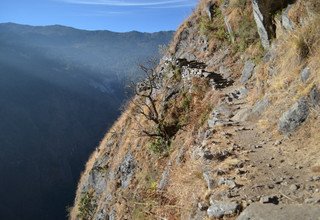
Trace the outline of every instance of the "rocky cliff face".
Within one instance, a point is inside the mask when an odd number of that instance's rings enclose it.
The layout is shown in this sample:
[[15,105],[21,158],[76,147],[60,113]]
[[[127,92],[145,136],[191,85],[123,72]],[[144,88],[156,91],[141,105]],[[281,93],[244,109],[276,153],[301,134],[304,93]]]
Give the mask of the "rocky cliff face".
[[320,4],[316,1],[248,1],[244,0],[220,1],[203,0],[191,16],[179,29],[166,54],[151,75],[155,80],[143,87],[144,92],[150,92],[150,96],[138,94],[132,101],[92,155],[80,180],[74,206],[71,213],[71,219],[204,219],[208,218],[243,219],[316,219],[320,216],[319,207],[320,196],[319,105],[320,98],[319,87],[320,80],[319,49]]

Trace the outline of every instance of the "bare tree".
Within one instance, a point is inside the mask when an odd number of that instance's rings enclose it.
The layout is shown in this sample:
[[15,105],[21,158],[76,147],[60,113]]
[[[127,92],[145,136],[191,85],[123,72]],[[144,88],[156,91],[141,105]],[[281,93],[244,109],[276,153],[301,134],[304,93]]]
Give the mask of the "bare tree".
[[143,126],[137,120],[140,132],[144,135],[154,138],[161,138],[163,141],[168,142],[172,136],[171,127],[166,125],[163,114],[159,113],[160,109],[158,101],[155,95],[155,91],[159,82],[159,76],[157,75],[155,61],[151,60],[148,66],[140,64],[138,65],[144,74],[145,78],[138,83],[132,84],[135,92],[136,98],[133,99],[133,103],[135,107],[135,111],[137,115],[143,116],[146,120],[152,124],[151,128]]

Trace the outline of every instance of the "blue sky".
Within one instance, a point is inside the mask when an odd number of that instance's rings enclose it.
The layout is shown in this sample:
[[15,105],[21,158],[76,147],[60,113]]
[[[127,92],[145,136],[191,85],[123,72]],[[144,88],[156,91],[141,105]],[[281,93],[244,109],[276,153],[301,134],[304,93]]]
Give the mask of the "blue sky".
[[163,30],[175,30],[184,19],[188,17],[199,0],[0,0],[0,23],[7,22],[12,22],[33,25],[48,25],[57,24],[69,26],[82,29],[93,30],[108,30],[120,32],[135,30],[146,32],[153,32]]

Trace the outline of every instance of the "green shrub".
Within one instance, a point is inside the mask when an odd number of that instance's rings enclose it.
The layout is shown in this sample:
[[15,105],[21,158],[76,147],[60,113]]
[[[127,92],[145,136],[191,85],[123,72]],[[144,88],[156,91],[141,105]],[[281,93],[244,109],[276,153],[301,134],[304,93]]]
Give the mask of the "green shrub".
[[236,51],[244,52],[249,46],[250,45],[258,41],[259,38],[255,23],[253,19],[250,14],[243,14],[241,22],[238,27],[235,31],[236,43],[234,44]]
[[163,138],[159,137],[155,139],[149,144],[149,148],[154,154],[158,154],[156,155],[162,154],[168,150],[168,145],[167,140],[166,142]]
[[173,69],[174,73],[174,77],[173,77],[176,82],[181,82],[182,78],[182,71],[180,67],[176,66],[174,66],[174,71]]
[[189,111],[191,106],[192,96],[189,94],[184,94],[183,96],[182,103],[181,105],[184,112],[188,112]]
[[94,195],[94,191],[92,190],[90,190],[84,193],[83,193],[80,199],[79,206],[79,212],[78,216],[80,219],[84,219],[84,220],[88,219],[92,219],[94,212],[97,206],[95,202],[93,201]]
[[199,119],[199,123],[201,126],[205,124],[205,122],[207,122],[210,116],[211,110],[212,112],[212,108],[211,104],[208,104],[202,112],[202,114],[201,114]]
[[224,18],[220,9],[221,8],[215,8],[213,11],[213,18],[211,19],[206,15],[201,17],[199,23],[199,30],[201,34],[206,35],[209,39],[212,38],[214,38],[223,41],[227,39],[228,39],[228,34],[225,28],[225,25]]

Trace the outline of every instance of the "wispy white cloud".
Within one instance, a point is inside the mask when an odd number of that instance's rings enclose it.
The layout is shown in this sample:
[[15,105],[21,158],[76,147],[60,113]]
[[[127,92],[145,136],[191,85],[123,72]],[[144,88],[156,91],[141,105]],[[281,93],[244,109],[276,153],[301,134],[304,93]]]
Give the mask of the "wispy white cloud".
[[133,2],[129,0],[59,0],[67,3],[78,4],[95,5],[116,6],[128,7],[139,6],[150,6],[148,7],[156,6],[165,8],[182,7],[186,7],[192,4],[192,2],[196,2],[193,0],[145,0],[135,1]]
[[106,17],[122,15],[128,14],[132,13],[129,11],[99,11],[95,12],[82,13],[76,14],[72,14],[72,16],[78,16],[76,17],[80,16],[93,17]]
[[187,3],[185,4],[180,4],[172,5],[168,5],[152,6],[148,6],[145,8],[156,9],[163,9],[178,8],[191,7],[196,5],[196,3]]

